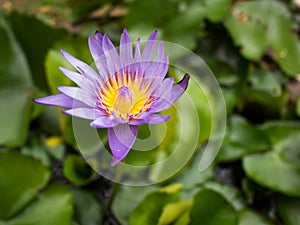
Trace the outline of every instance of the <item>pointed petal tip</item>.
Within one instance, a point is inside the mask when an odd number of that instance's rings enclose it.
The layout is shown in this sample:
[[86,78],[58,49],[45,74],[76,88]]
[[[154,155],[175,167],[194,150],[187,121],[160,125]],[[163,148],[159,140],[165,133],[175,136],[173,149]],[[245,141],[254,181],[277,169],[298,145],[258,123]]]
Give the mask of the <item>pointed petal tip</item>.
[[126,29],[125,27],[121,35],[120,41],[120,45],[123,45],[131,43],[131,40],[129,34]]
[[39,104],[40,104],[38,99],[40,98],[35,98],[31,100],[34,101],[32,102]]
[[71,116],[67,111],[68,110],[61,110],[62,113],[66,115]]
[[114,157],[114,159],[110,164],[111,167],[113,167],[120,163],[122,161],[116,160]]
[[103,34],[102,36],[101,32],[97,31],[95,33],[95,38],[96,40],[101,42],[103,38]]
[[154,30],[150,35],[148,40],[156,40],[157,39],[158,31],[159,30]]
[[88,39],[88,43],[90,46],[93,42],[94,41],[94,37],[91,35],[89,35]]
[[188,79],[190,79],[190,75],[191,74],[187,73],[183,76],[186,77]]
[[53,95],[37,98],[32,99],[34,103],[40,104],[52,106],[58,106],[66,108],[71,108],[73,104],[73,99],[63,94],[56,94],[54,95]]
[[183,88],[186,89],[188,84],[189,78],[190,80],[190,76],[187,72],[182,79],[182,80],[177,83]]
[[45,102],[45,99],[50,96],[44,96],[46,97],[37,98],[33,98],[32,101],[37,104],[48,105],[52,104],[49,102],[49,104],[46,100]]
[[63,55],[67,53],[68,52],[64,49],[60,49],[61,54]]

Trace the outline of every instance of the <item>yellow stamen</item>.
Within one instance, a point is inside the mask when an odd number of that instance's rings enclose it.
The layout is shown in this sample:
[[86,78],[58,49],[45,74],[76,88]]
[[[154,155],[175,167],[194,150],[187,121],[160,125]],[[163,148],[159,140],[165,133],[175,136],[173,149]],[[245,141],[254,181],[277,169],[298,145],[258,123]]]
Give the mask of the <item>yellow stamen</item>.
[[108,115],[112,115],[113,114],[118,117],[128,120],[132,118],[136,119],[152,105],[153,99],[149,96],[151,91],[151,83],[143,78],[139,79],[136,73],[133,74],[124,72],[121,74],[117,72],[114,76],[110,76],[104,85],[100,90],[98,100],[100,105],[99,106],[105,109]]

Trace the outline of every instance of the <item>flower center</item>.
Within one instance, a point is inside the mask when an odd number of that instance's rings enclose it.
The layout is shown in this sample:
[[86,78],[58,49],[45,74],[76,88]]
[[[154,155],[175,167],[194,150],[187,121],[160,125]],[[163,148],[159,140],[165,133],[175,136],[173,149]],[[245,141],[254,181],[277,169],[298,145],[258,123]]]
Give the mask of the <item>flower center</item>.
[[125,118],[126,118],[130,111],[132,106],[133,93],[132,92],[127,86],[123,86],[116,90],[116,96],[114,104],[114,109],[115,113],[119,114]]
[[136,74],[129,73],[125,73],[121,74],[117,73],[113,76],[110,76],[103,86],[99,90],[98,102],[98,106],[106,111],[107,115],[113,115],[117,118],[121,118],[125,120],[137,119],[140,115],[148,110],[152,103],[154,99],[150,96],[151,88],[151,83],[143,78],[138,79]]

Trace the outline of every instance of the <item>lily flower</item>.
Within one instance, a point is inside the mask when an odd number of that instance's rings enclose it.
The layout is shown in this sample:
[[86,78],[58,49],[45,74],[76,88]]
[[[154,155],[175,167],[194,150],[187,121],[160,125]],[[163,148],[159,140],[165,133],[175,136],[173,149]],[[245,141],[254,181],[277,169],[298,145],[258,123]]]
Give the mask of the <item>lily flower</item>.
[[95,64],[95,69],[84,62],[76,58],[64,50],[60,50],[63,56],[78,72],[62,68],[60,70],[79,87],[61,86],[57,88],[61,93],[45,97],[33,99],[35,103],[64,107],[63,113],[76,117],[92,120],[90,126],[94,128],[108,128],[108,136],[109,146],[114,159],[110,166],[114,166],[124,159],[132,147],[136,139],[138,131],[138,126],[145,123],[150,124],[156,124],[164,122],[170,118],[170,116],[164,116],[157,113],[163,110],[167,109],[183,94],[187,87],[190,76],[187,73],[179,83],[175,84],[173,77],[165,78],[169,67],[168,57],[164,51],[164,45],[163,41],[157,42],[157,31],[153,31],[141,52],[140,39],[136,41],[135,48],[125,28],[120,39],[119,52],[106,34],[96,33],[94,37],[90,36],[88,40],[89,48]]

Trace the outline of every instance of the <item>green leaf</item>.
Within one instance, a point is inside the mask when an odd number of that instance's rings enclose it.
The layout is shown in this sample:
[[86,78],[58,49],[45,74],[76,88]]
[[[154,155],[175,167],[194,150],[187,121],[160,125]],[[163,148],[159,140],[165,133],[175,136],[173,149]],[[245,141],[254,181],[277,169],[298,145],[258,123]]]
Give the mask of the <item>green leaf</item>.
[[165,187],[147,195],[143,200],[134,210],[131,214],[130,217],[130,224],[133,225],[145,225],[143,224],[151,225],[155,225],[157,224],[162,213],[164,207],[169,203],[175,202],[179,200],[179,190],[181,186],[180,184],[175,184]]
[[229,203],[219,194],[211,190],[202,189],[194,196],[194,204],[191,210],[191,221],[190,225],[197,225],[201,224],[210,225],[237,225],[238,220],[237,215],[235,211]]
[[300,223],[300,213],[299,215],[300,207],[300,199],[298,198],[293,198],[280,195],[277,195],[275,199],[276,205],[279,212],[286,225],[299,225]]
[[240,190],[233,186],[228,185],[212,181],[204,183],[203,187],[206,189],[214,191],[219,194],[229,202],[233,208],[237,211],[244,209],[246,207],[246,203],[240,191]]
[[218,158],[219,161],[230,161],[238,159],[245,155],[255,152],[267,150],[271,148],[267,135],[262,131],[252,125],[241,117],[237,116],[232,116],[229,124],[229,128],[227,130],[226,137],[219,153]]
[[226,109],[227,115],[233,114],[232,113],[238,102],[239,97],[237,91],[234,89],[229,89],[223,88],[222,91],[225,101],[226,105]]
[[256,182],[263,186],[279,192],[294,196],[300,196],[300,169],[289,163],[283,160],[278,153],[274,152],[270,152],[263,154],[255,154],[247,156],[243,158],[243,167],[247,175]]
[[165,206],[161,215],[158,222],[158,225],[166,225],[170,224],[175,221],[179,221],[177,219],[184,215],[187,211],[188,213],[192,205],[192,201],[190,200],[184,200],[186,201],[182,201],[175,203],[170,203],[166,205]]
[[103,208],[101,204],[97,201],[96,197],[89,192],[88,191],[78,190],[76,189],[72,191],[72,192],[74,196],[75,210],[74,215],[79,224],[84,225],[102,225],[103,223]]
[[117,193],[112,206],[112,210],[114,214],[118,220],[123,225],[128,225],[129,223],[129,216],[131,213],[138,205],[149,193],[153,192],[158,189],[158,187],[153,185],[149,186],[144,186],[140,187],[136,186],[128,186],[122,185],[124,186],[120,186]]
[[[257,26],[257,24],[249,22],[247,16],[243,14],[243,11],[238,8],[239,4],[236,4],[235,13],[236,17],[233,15],[228,18],[225,23],[226,27],[234,41],[237,46],[241,46],[241,52],[243,56],[251,60],[256,60],[260,58],[263,54],[267,46],[267,42],[265,38],[264,29],[262,26]],[[239,21],[240,20],[239,16],[243,16],[243,22]]]
[[252,89],[264,92],[275,97],[280,95],[282,94],[282,90],[281,83],[283,83],[282,77],[281,77],[279,73],[271,72],[269,71],[259,70],[252,73],[249,76],[249,80],[252,87],[251,86]]
[[77,155],[68,155],[65,161],[64,162],[63,171],[66,178],[73,183],[77,185],[84,185],[90,182],[93,178],[95,174],[94,170],[93,170],[81,156]]
[[[45,91],[48,89],[45,73],[44,61],[48,50],[56,41],[60,39],[66,35],[65,31],[61,29],[55,29],[45,25],[41,21],[36,18],[32,16],[15,13],[11,13],[7,19],[16,35],[16,37],[22,48],[27,58],[35,85],[41,89]],[[30,27],[30,29],[27,28]]]
[[37,196],[41,189],[45,187],[50,177],[50,171],[46,168],[37,160],[29,156],[22,155],[20,152],[0,152],[0,218],[3,219],[7,219],[14,215],[26,206],[33,198]]
[[0,15],[0,40],[1,44],[0,65],[0,119],[1,128],[0,131],[0,144],[5,144],[15,146],[22,145],[26,139],[28,127],[30,119],[30,108],[31,102],[30,98],[32,94],[32,84],[30,71],[25,57],[9,26],[4,19]]
[[131,4],[129,13],[128,14],[126,18],[126,23],[127,27],[131,28],[141,21],[142,21],[146,24],[151,25],[155,27],[160,27],[167,23],[167,22],[171,20],[169,19],[175,16],[178,11],[178,2],[169,0],[163,1],[158,0],[155,0],[151,1],[135,1]]
[[196,45],[197,37],[204,33],[203,24],[203,20],[205,17],[206,10],[202,3],[197,1],[195,1],[190,4],[182,11],[173,15],[173,18],[168,20],[168,24],[166,26],[164,30],[164,36],[166,40],[183,46],[189,49],[195,49]]
[[11,220],[6,222],[5,225],[55,225],[72,225],[73,205],[73,198],[67,187],[63,185],[57,183],[53,183],[31,204],[27,207],[19,214]]
[[29,144],[28,144],[21,149],[22,154],[31,156],[36,159],[40,160],[44,166],[49,167],[51,164],[51,162],[48,154],[45,147],[44,146],[39,139],[40,137],[36,135],[32,135],[29,140]]
[[188,225],[190,222],[190,211],[188,210],[178,218],[174,224],[175,225]]
[[244,92],[243,100],[244,101],[240,103],[245,105],[243,106],[246,106],[244,110],[246,111],[250,111],[255,110],[257,114],[258,113],[260,118],[256,118],[261,120],[264,118],[271,118],[278,117],[283,108],[288,104],[289,98],[289,93],[285,90],[283,90],[281,95],[275,95],[267,93],[264,91],[252,89],[249,89]]
[[300,170],[300,153],[299,149],[300,141],[300,133],[297,133],[292,135],[286,136],[286,138],[279,143],[275,146],[274,145],[274,150],[277,151],[282,160],[289,164],[299,168]]
[[226,26],[234,40],[235,44],[242,47],[242,54],[247,58],[253,60],[259,60],[267,50],[267,48],[271,48],[274,54],[270,54],[279,64],[282,69],[287,73],[291,75],[295,75],[299,73],[300,69],[300,65],[297,59],[300,57],[300,45],[298,39],[295,34],[292,33],[292,25],[289,12],[283,3],[278,1],[272,1],[265,0],[261,1],[242,2],[235,4],[232,15],[226,22]]
[[215,23],[217,22],[221,22],[223,18],[229,14],[230,12],[230,10],[231,0],[205,0],[205,4],[206,8],[205,9],[206,13],[206,17],[211,21]]
[[183,172],[176,177],[176,178],[172,180],[172,182],[181,183],[182,183],[183,187],[183,191],[184,193],[186,188],[189,195],[190,189],[196,187],[196,186],[205,182],[208,180],[213,178],[215,165],[211,164],[206,170],[200,172],[199,169],[199,164],[203,154],[202,149],[200,149],[193,158],[188,166],[184,168]]
[[296,121],[286,121],[280,120],[282,121],[277,120],[279,121],[269,121],[261,125],[260,128],[262,130],[267,134],[272,144],[276,146],[278,144],[282,141],[284,141],[288,136],[293,135],[298,133],[299,135],[300,131],[300,123]]
[[257,213],[249,209],[245,209],[247,210],[240,211],[239,214],[239,221],[238,225],[273,225],[270,221],[265,218]]

